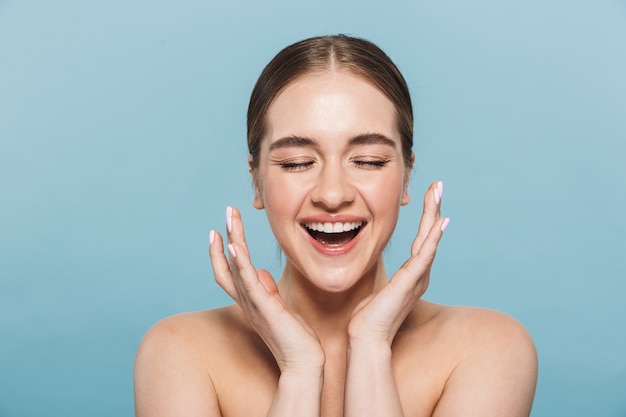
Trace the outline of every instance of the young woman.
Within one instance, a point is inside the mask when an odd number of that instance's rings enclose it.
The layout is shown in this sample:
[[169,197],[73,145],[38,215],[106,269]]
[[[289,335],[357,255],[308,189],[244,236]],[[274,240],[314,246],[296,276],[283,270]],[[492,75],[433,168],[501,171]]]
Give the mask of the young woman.
[[386,275],[382,253],[394,230],[401,206],[410,203],[407,187],[414,159],[412,151],[413,118],[410,97],[404,79],[390,59],[378,47],[365,40],[344,36],[310,38],[285,48],[266,66],[252,93],[248,114],[249,165],[255,189],[254,208],[265,209],[271,228],[286,258],[284,270],[277,283],[269,273],[252,266],[239,210],[229,207],[226,211],[227,258],[221,233],[210,232],[210,255],[216,281],[237,303],[224,308],[178,315],[159,322],[147,333],[138,352],[134,377],[137,416],[223,416],[227,417],[296,416],[392,417],[397,416],[475,417],[529,416],[535,388],[538,364],[533,343],[521,325],[504,314],[481,309],[441,306],[423,300],[436,249],[449,220],[440,216],[443,183],[433,182],[424,196],[422,219],[407,262],[391,276]]

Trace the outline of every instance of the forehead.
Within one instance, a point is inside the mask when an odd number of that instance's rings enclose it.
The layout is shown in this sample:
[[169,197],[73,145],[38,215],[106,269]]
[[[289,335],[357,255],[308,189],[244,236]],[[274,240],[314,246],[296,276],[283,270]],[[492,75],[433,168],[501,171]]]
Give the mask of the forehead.
[[320,139],[347,138],[366,133],[377,133],[399,141],[400,137],[397,120],[397,112],[391,100],[373,84],[364,78],[345,71],[331,71],[301,76],[288,85],[276,98],[268,109],[266,137],[269,143],[282,137],[293,135]]

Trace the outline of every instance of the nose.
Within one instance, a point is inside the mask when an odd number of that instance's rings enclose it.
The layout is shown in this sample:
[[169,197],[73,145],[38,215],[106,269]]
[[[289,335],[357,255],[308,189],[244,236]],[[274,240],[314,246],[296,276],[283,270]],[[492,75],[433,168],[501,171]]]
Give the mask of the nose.
[[356,195],[356,191],[341,163],[327,163],[321,168],[314,187],[311,192],[311,200],[314,205],[321,207],[328,211],[336,211],[343,207],[351,204],[354,200]]

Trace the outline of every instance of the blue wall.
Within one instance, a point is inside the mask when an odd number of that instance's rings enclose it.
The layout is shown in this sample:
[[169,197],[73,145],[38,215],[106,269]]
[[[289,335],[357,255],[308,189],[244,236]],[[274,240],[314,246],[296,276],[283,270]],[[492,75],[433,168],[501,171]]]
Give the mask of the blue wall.
[[256,265],[279,272],[281,263],[263,215],[250,207],[251,189],[246,166],[245,114],[249,92],[263,65],[284,45],[311,35],[342,32],[366,37],[380,44],[401,67],[411,87],[415,102],[417,167],[411,188],[415,203],[403,209],[401,222],[388,254],[389,270],[404,261],[418,221],[421,195],[430,181],[445,180],[445,214],[453,219],[441,245],[427,298],[440,303],[476,305],[502,310],[518,318],[534,336],[540,356],[540,376],[533,417],[626,417],[626,261],[624,239],[626,232],[626,5],[625,1],[519,0],[376,1],[255,2],[163,1],[4,1],[0,1],[0,416],[132,416],[132,367],[135,350],[148,327],[159,319],[178,312],[215,307],[230,302],[213,281],[207,251],[208,230],[223,227],[224,207],[229,204],[242,208]]

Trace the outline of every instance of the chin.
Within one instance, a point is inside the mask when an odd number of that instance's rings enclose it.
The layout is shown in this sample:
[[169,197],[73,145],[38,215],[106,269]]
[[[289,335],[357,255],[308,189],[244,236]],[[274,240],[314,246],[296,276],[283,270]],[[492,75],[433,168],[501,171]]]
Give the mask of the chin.
[[[348,292],[368,281],[367,276],[371,275],[373,279],[377,274],[371,274],[366,271],[377,271],[375,266],[368,269],[363,269],[363,267],[351,266],[325,266],[317,265],[310,275],[305,270],[305,279],[319,290],[333,294],[339,294]],[[356,271],[362,271],[358,274]]]

